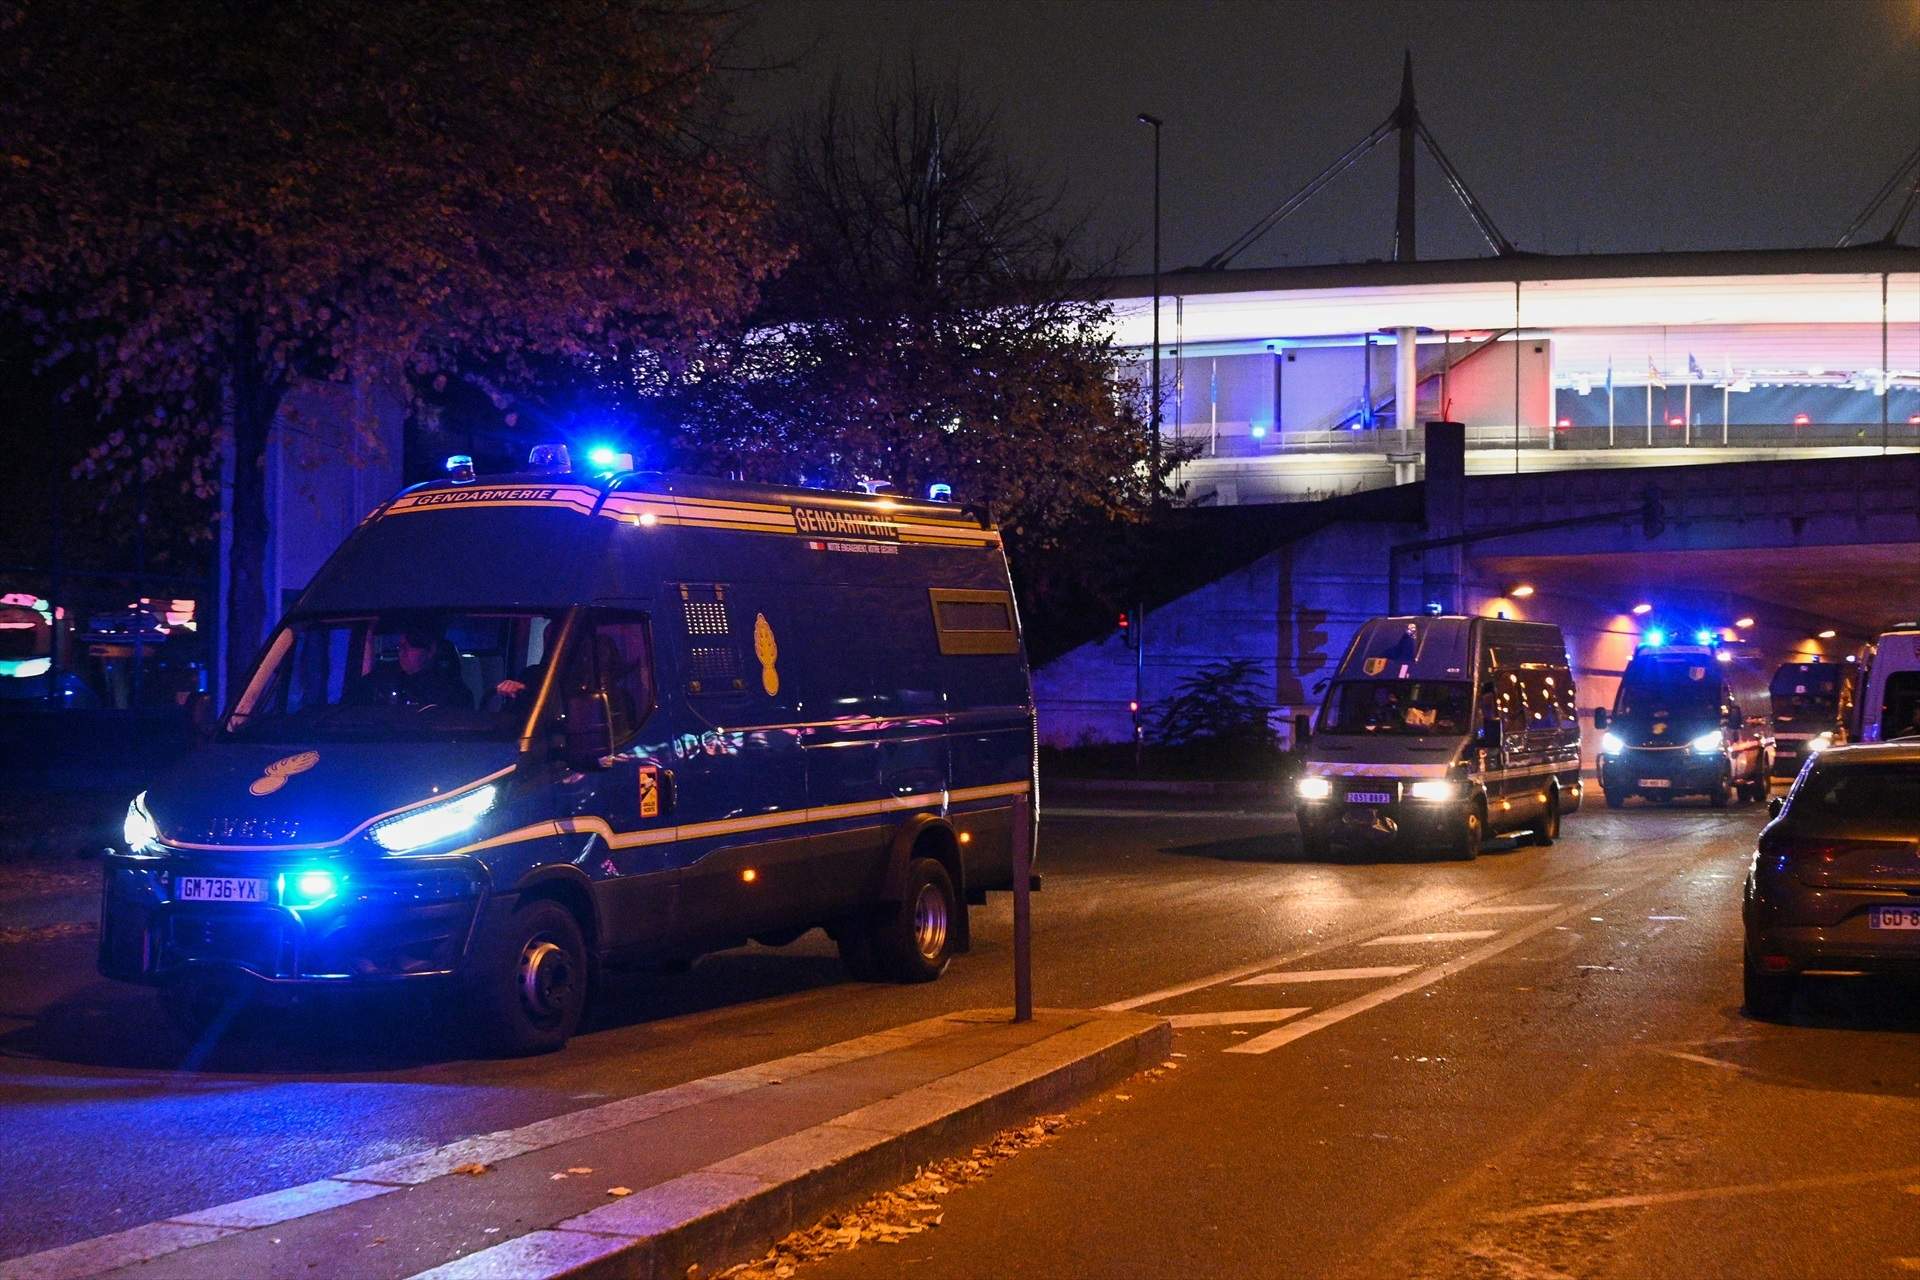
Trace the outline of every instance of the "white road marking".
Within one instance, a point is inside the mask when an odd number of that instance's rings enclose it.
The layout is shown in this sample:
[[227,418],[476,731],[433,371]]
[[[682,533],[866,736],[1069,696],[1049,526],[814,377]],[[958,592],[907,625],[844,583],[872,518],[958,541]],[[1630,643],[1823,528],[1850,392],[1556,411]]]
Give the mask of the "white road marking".
[[[1447,909],[1416,909],[1395,918],[1314,942],[1291,951],[1268,956],[1183,983],[1101,1005],[1100,1011],[1127,1011],[1158,1003],[1347,946],[1351,946],[1409,924],[1447,914]],[[1599,892],[1608,886],[1551,884],[1533,886],[1530,891],[1553,892]],[[1627,868],[1643,865],[1644,859],[1635,853],[1600,858],[1601,863]],[[1504,890],[1487,895],[1481,902],[1491,901],[1517,890]]]
[[1368,946],[1412,945],[1456,941],[1478,940],[1496,936],[1498,930],[1464,930],[1391,935],[1374,938],[1362,944]]
[[1144,818],[1276,820],[1287,816],[1284,811],[1251,809],[1227,810],[1080,807],[1076,806],[1047,806],[1044,811],[1046,818],[1105,819]]
[[1680,915],[1650,915],[1646,918],[1650,921],[1686,921],[1688,917]]
[[1236,982],[1236,986],[1274,985],[1396,977],[1412,971],[1420,966],[1414,965],[1316,970],[1285,971],[1264,973]]
[[1514,1250],[1490,1243],[1461,1246],[1463,1252],[1472,1257],[1494,1264],[1502,1274],[1514,1280],[1575,1280],[1570,1273],[1553,1269],[1537,1262]]
[[1469,908],[1453,913],[1462,916],[1483,916],[1551,911],[1563,905],[1559,903],[1529,903],[1527,904],[1495,905]]
[[1249,1010],[1173,1015],[1168,1020],[1175,1029],[1226,1026],[1247,1023],[1271,1023],[1278,1022],[1308,1011],[1306,1007],[1263,1010]]
[[1542,934],[1616,896],[1628,893],[1671,873],[1665,868],[1624,883],[1598,896],[1542,918],[1520,930],[1504,935],[1453,959],[1405,977],[1386,986],[1226,1049],[1225,1053],[1262,1054],[1436,982]]
[[1666,1056],[1695,1064],[1734,1071],[1745,1074],[1759,1074],[1751,1068],[1745,1065],[1694,1053],[1671,1049],[1658,1049],[1654,1051]]
[[1492,1222],[1510,1222],[1542,1217],[1560,1216],[1745,1196],[1776,1194],[1833,1187],[1860,1185],[1920,1175],[1920,1165],[1899,1168],[1787,1180],[1769,1183],[1739,1184],[1670,1192],[1605,1197],[1592,1200],[1544,1204],[1490,1215],[1486,1220]]

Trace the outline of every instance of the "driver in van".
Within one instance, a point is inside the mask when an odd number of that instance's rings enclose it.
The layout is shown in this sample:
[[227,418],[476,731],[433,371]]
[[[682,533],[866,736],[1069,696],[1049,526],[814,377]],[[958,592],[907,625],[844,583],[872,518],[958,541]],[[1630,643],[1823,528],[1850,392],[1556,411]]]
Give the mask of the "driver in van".
[[442,661],[443,642],[437,634],[422,627],[409,627],[400,634],[396,663],[378,667],[365,681],[365,695],[370,701],[420,707],[449,706],[472,710],[472,697],[465,684]]

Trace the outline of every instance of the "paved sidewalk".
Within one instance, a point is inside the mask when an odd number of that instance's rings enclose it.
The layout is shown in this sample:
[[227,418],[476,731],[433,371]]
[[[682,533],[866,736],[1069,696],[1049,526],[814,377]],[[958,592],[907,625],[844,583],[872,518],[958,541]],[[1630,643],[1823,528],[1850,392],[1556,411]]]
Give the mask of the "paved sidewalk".
[[695,1262],[707,1271],[758,1255],[788,1231],[910,1177],[917,1166],[960,1150],[999,1129],[1069,1103],[1166,1057],[1171,1033],[1165,1020],[1129,1013],[1041,1010],[1029,1024],[1014,1024],[1004,1009],[952,1014],[343,1173],[314,1182],[0,1263],[0,1280],[68,1280],[79,1277],[280,1277],[391,1280],[422,1274],[445,1280],[485,1277],[608,1276],[680,1280]]

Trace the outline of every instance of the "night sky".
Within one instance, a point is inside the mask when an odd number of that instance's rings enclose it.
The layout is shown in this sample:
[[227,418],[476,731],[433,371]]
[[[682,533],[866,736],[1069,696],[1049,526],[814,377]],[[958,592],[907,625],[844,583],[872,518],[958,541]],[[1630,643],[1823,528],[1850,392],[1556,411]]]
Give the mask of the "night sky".
[[[749,47],[763,58],[798,58],[798,66],[740,86],[749,115],[769,124],[812,100],[837,70],[855,82],[912,58],[997,111],[1010,151],[1035,173],[1065,181],[1069,203],[1089,212],[1093,242],[1123,250],[1122,269],[1146,269],[1150,210],[1150,131],[1133,120],[1141,110],[1164,116],[1165,265],[1193,265],[1220,249],[1387,116],[1397,95],[1403,47],[1412,49],[1421,108],[1430,128],[1507,237],[1523,250],[1585,252],[1830,245],[1920,137],[1920,0],[1789,0],[1785,3],[1424,2],[1320,3],[1079,0],[769,0],[754,22]],[[1235,262],[1237,267],[1389,257],[1395,161],[1391,141]],[[1485,247],[1422,153],[1419,256],[1477,256]],[[1920,243],[1920,213],[1901,239]]]

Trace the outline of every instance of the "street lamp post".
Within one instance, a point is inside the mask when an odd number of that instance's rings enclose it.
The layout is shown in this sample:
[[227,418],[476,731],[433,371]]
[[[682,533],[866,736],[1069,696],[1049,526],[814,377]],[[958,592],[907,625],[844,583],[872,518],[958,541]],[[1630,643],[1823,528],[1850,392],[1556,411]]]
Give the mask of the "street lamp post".
[[[1143,111],[1136,118],[1137,122],[1150,126],[1153,132],[1152,239],[1152,321],[1151,338],[1149,463],[1150,509],[1157,511],[1161,503],[1162,412],[1160,330],[1161,294],[1161,134],[1163,119]],[[1143,770],[1144,656],[1146,640],[1146,613],[1143,601],[1137,608],[1134,616],[1135,674],[1132,722],[1136,776]]]

